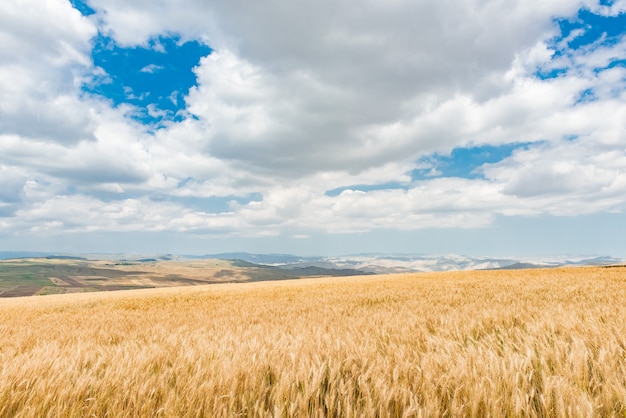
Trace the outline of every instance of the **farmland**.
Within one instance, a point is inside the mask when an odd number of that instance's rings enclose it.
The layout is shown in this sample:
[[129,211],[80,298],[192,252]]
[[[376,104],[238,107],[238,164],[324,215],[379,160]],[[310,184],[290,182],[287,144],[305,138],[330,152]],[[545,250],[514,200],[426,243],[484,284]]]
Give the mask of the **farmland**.
[[113,292],[84,293],[1,299],[0,307],[0,416],[18,417],[63,416],[391,416],[625,416],[626,403],[626,268],[591,267],[543,270],[479,271],[311,279],[161,288]]
[[0,260],[0,298],[23,296],[138,289],[255,281],[291,279],[303,277],[351,275],[362,273],[357,270],[312,268],[306,269],[283,269],[270,266],[258,265],[237,260],[224,260],[212,259],[188,261],[183,262],[162,260],[132,261],[91,260],[71,258],[33,258]]

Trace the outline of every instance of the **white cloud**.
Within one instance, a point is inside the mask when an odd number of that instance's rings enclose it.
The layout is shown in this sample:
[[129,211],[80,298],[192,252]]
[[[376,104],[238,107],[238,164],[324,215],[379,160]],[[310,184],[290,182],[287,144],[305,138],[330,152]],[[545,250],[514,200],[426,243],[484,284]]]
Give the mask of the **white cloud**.
[[503,184],[502,193],[520,198],[526,204],[535,204],[536,210],[556,215],[575,215],[605,211],[624,211],[626,207],[623,197],[626,192],[626,154],[609,146],[600,144],[590,145],[591,138],[580,138],[573,141],[565,141],[554,144],[545,144],[515,153],[510,160],[485,168],[485,172],[488,177]]
[[[87,231],[216,231],[230,235],[308,234],[312,231],[348,232],[390,229],[485,227],[497,216],[571,215],[625,210],[626,72],[622,66],[606,69],[613,60],[626,58],[626,37],[608,45],[596,44],[556,57],[549,41],[558,31],[554,16],[573,17],[582,5],[613,15],[624,9],[623,2],[600,8],[596,1],[436,1],[422,2],[371,0],[359,3],[343,1],[187,1],[185,8],[173,0],[153,1],[94,0],[89,3],[99,14],[85,19],[64,0],[46,1],[47,15],[26,12],[33,0],[0,5],[0,175],[7,186],[0,194],[0,216],[12,216],[11,229]],[[98,24],[122,46],[148,45],[150,37],[179,32],[183,39],[199,39],[216,49],[194,69],[199,85],[177,96],[186,101],[185,119],[153,132],[127,116],[135,109],[80,94],[81,83],[103,76],[91,63],[89,49]],[[484,179],[437,178],[415,181],[410,174],[432,153],[446,154],[456,147],[531,143],[505,160],[478,168]],[[231,202],[229,211],[216,214],[184,206],[184,198],[251,196],[263,196],[248,203]],[[535,74],[565,67],[560,77],[542,80]],[[159,71],[160,66],[146,65],[141,72]],[[431,164],[433,178],[442,172]],[[331,197],[327,191],[346,189]]]
[[595,6],[594,11],[599,13],[605,16],[615,16],[625,12],[626,10],[626,0],[616,0],[609,3],[613,4],[606,6]]
[[[0,179],[2,179],[2,187],[0,190],[0,204],[12,204],[20,201],[21,199],[23,188],[28,178],[24,170],[20,168],[2,165],[0,163]],[[0,208],[0,213],[2,212]]]
[[164,68],[165,67],[154,64],[150,64],[145,66],[140,69],[140,72],[147,73],[154,73],[164,69]]
[[63,142],[72,142],[90,137],[92,125],[89,112],[76,97],[79,81],[89,66],[90,38],[96,34],[96,27],[65,0],[49,0],[44,2],[28,0],[17,2],[3,2],[0,6],[0,115],[2,133],[11,133],[39,139],[43,138]]
[[148,232],[172,230],[177,231],[184,231],[198,229],[206,230],[210,232],[223,231],[227,232],[236,226],[236,221],[231,214],[211,214],[200,212],[194,212],[179,205],[165,202],[155,202],[148,199],[125,199],[106,202],[92,197],[76,195],[59,195],[44,201],[40,201],[27,208],[20,209],[17,215],[31,231],[56,229],[57,231],[74,232]]

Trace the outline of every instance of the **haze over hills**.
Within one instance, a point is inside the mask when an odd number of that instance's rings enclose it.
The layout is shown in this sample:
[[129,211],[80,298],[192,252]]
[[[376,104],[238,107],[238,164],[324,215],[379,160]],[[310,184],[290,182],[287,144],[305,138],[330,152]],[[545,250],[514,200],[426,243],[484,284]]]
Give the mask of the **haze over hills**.
[[231,253],[196,255],[176,255],[168,254],[157,256],[118,254],[58,254],[5,252],[0,254],[0,296],[0,298],[64,293],[89,292],[225,283],[235,283],[323,277],[362,276],[374,274],[477,270],[524,269],[588,265],[625,265],[624,261],[611,257],[554,257],[550,259],[522,260],[499,258],[472,257],[456,255],[363,254],[327,257],[303,257],[287,254],[265,254]]
[[263,254],[240,252],[194,255],[176,255],[172,254],[152,255],[117,254],[64,254],[40,252],[0,252],[0,259],[39,257],[107,259],[122,261],[145,262],[161,260],[189,260],[208,259],[237,260],[257,265],[273,266],[282,269],[305,269],[310,273],[314,267],[322,272],[327,269],[330,274],[333,270],[346,272],[352,270],[367,273],[426,272],[462,270],[539,268],[590,265],[609,265],[625,263],[624,259],[608,256],[575,256],[571,255],[529,258],[507,258],[466,256],[454,254],[440,255],[418,254],[389,254],[377,253],[336,256],[299,256],[291,254]]
[[340,256],[320,257],[300,257],[288,254],[260,254],[238,253],[223,253],[203,255],[201,258],[233,259],[245,260],[256,264],[264,264],[287,268],[312,266],[331,269],[352,269],[374,273],[419,272],[427,272],[461,270],[540,268],[567,266],[596,265],[608,265],[624,263],[623,259],[607,256],[558,256],[538,258],[510,258],[476,257],[452,254],[444,255],[409,254],[360,254]]

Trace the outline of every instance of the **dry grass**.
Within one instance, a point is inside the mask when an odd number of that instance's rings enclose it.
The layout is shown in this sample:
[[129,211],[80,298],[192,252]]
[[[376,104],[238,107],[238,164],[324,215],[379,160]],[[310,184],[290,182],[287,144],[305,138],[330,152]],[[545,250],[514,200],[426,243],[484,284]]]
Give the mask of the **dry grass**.
[[237,284],[93,294],[60,295],[0,300],[0,417],[129,416],[391,416],[573,416],[626,416],[626,269],[578,268],[554,270],[443,273]]

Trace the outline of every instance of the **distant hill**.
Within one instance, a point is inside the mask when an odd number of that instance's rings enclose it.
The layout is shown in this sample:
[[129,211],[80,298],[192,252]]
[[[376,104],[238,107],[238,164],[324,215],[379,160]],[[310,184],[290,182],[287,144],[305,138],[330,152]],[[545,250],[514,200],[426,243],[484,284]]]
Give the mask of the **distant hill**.
[[513,264],[501,267],[486,269],[487,270],[506,270],[527,269],[534,269],[539,268],[554,267],[558,267],[556,266],[550,266],[540,265],[529,263],[518,262]]
[[273,265],[295,264],[319,261],[325,259],[322,257],[304,257],[288,254],[256,254],[244,252],[232,252],[230,253],[207,254],[200,256],[185,256],[191,258],[208,259],[241,260],[256,264]]
[[374,273],[353,269],[339,269],[331,268],[331,269],[320,267],[311,266],[307,267],[297,267],[286,269],[281,269],[287,271],[291,271],[295,274],[301,276],[334,276],[332,277],[343,276],[369,275]]
[[24,258],[28,258],[45,257],[50,255],[50,253],[36,252],[11,251],[6,251],[4,252],[0,252],[0,260],[11,259]]
[[600,266],[604,265],[617,264],[623,261],[623,260],[612,257],[604,256],[599,257],[589,258],[576,261],[570,261],[566,264],[579,265]]
[[175,261],[217,259],[233,261],[240,267],[253,267],[270,266],[282,269],[281,276],[285,273],[284,269],[310,269],[305,271],[334,271],[338,274],[353,274],[375,273],[379,274],[409,272],[424,272],[465,270],[544,268],[564,266],[580,266],[584,265],[597,266],[622,264],[624,260],[608,256],[585,257],[565,256],[522,258],[518,259],[512,258],[476,257],[453,254],[438,255],[418,254],[391,254],[377,253],[334,256],[305,257],[289,254],[258,254],[243,252],[234,252],[198,255],[181,255],[169,254],[153,255],[147,254],[134,256],[122,254],[88,254],[59,254],[39,252],[8,252],[0,252],[0,259],[35,258],[49,258],[76,260],[94,259],[122,261],[132,263],[146,263],[160,261]]
[[31,258],[36,258],[57,259],[61,260],[65,259],[70,260],[86,260],[86,258],[81,256],[75,255],[66,255],[62,254],[60,255],[52,253],[36,252],[18,252],[9,251],[5,252],[0,252],[0,260],[14,259]]

